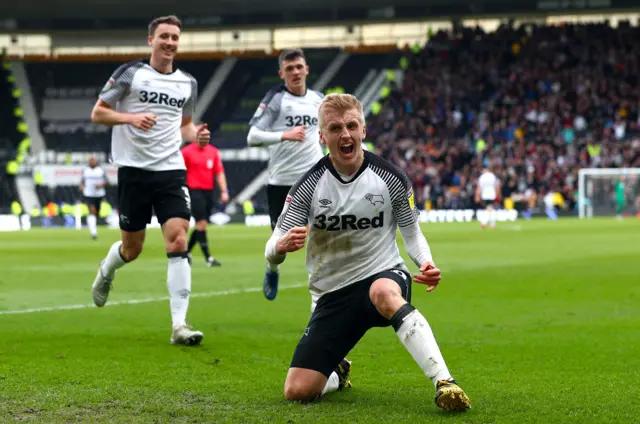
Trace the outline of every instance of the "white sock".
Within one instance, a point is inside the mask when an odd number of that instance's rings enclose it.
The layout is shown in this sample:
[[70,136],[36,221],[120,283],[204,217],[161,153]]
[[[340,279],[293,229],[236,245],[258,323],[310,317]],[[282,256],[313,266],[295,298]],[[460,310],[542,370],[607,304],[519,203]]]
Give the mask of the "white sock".
[[446,365],[430,327],[423,315],[417,310],[413,310],[404,319],[402,324],[396,333],[401,341],[428,378],[430,378],[435,385],[438,380],[447,380],[452,378]]
[[322,391],[321,395],[332,392],[337,391],[339,386],[339,378],[336,372],[334,371],[330,375],[326,384]]
[[486,226],[488,222],[489,218],[488,217],[488,212],[485,210],[480,210],[482,211],[478,211],[477,216],[478,221],[480,222],[482,226]]
[[279,272],[279,264],[273,264],[269,262],[268,263],[268,269],[273,272]]
[[170,297],[170,305],[173,327],[186,324],[186,317],[189,303],[189,299],[191,287],[191,268],[185,252],[185,256],[173,257],[169,257],[168,261],[167,284]]
[[96,236],[97,234],[97,217],[94,215],[88,215],[87,218],[87,224],[89,229],[92,236]]
[[491,210],[490,212],[489,210],[489,218],[490,226],[492,226],[492,227],[496,225],[496,216],[497,212],[495,210]]
[[102,274],[108,277],[113,277],[115,271],[123,266],[127,263],[123,258],[120,252],[122,241],[116,241],[111,247],[106,257],[102,266]]

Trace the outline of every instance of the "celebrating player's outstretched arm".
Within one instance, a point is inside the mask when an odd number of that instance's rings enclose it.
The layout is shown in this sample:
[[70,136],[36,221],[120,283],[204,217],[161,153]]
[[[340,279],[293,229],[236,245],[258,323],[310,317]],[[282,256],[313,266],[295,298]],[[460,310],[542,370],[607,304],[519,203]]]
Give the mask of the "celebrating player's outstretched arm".
[[276,241],[276,245],[275,249],[278,254],[284,254],[297,251],[304,247],[307,235],[307,227],[294,227],[286,232],[285,234]]
[[413,276],[415,282],[428,285],[427,292],[431,292],[436,288],[439,283],[441,279],[441,271],[431,262],[427,260],[420,268],[420,273]]

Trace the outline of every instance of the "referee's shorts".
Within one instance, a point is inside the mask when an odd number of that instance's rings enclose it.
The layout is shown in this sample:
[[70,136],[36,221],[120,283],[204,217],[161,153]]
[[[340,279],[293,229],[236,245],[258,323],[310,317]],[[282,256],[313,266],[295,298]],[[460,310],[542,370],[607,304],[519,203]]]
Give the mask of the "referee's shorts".
[[191,200],[191,214],[196,221],[204,220],[208,221],[214,205],[213,196],[213,190],[189,189],[189,192]]

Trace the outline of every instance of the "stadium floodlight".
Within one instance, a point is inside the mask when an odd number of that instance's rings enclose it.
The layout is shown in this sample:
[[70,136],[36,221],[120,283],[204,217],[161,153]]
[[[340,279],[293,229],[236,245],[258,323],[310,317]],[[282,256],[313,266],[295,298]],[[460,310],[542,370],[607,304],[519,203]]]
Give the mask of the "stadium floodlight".
[[[621,214],[637,214],[640,201],[640,168],[584,168],[579,170],[578,191],[579,218],[591,218],[595,216],[616,216],[621,208]],[[624,204],[619,203],[620,198],[616,191],[619,180],[623,183]]]

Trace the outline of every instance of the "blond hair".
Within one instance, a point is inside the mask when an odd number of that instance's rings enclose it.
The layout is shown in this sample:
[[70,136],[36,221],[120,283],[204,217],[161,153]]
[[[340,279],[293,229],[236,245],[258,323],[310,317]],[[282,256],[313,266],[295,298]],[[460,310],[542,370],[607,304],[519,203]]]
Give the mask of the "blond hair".
[[363,107],[359,100],[355,96],[348,94],[333,93],[324,97],[319,106],[318,111],[318,126],[321,130],[324,126],[324,116],[327,110],[344,113],[349,110],[354,109],[358,110],[360,117],[360,122],[364,125],[364,116]]

